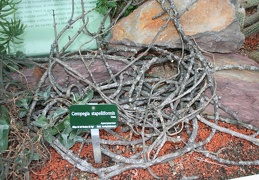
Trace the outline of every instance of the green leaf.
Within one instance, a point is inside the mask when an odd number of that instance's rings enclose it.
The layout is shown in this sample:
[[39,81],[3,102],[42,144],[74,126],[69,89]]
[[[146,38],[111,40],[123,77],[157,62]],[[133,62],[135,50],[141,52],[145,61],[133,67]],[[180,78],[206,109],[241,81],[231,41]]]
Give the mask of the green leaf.
[[5,118],[5,120],[9,125],[10,123],[10,117],[8,111],[6,107],[2,105],[0,108],[0,116],[1,114],[0,118],[1,116],[4,120]]
[[30,99],[26,97],[27,98],[22,98],[17,100],[19,101],[16,101],[16,106],[19,107],[27,109],[29,109],[29,104],[31,100]]
[[86,94],[84,95],[86,96],[84,96],[80,99],[78,103],[75,104],[81,105],[85,105],[86,104],[91,100],[92,100],[94,93],[94,91],[92,90],[88,90]]
[[108,9],[107,7],[103,6],[99,7],[97,9],[98,12],[104,15],[107,13]]
[[20,109],[18,113],[18,117],[21,118],[25,117],[27,115],[28,111],[27,109]]
[[135,8],[135,6],[131,5],[126,9],[131,10]]
[[76,142],[72,139],[68,139],[64,136],[59,135],[58,138],[61,144],[67,148],[68,149],[70,149],[75,143]]
[[56,135],[58,133],[62,131],[68,126],[70,126],[70,115],[67,115],[63,120],[62,122],[61,122],[57,125],[53,127],[52,135]]
[[42,115],[40,116],[39,116],[37,120],[32,122],[32,124],[38,127],[45,128],[48,126],[48,121],[46,117]]
[[76,142],[81,142],[85,139],[82,137],[84,131],[85,133],[86,131],[87,130],[77,129],[73,129],[73,130],[70,134],[69,139],[72,139]]
[[108,2],[105,4],[109,7],[113,7],[111,8],[117,7],[117,4],[114,2]]
[[130,13],[136,9],[136,6],[134,6],[130,5],[127,9],[124,14],[124,17],[128,16]]
[[68,109],[66,108],[58,108],[56,111],[47,117],[48,119],[52,119],[56,120],[56,119],[61,117],[68,112]]
[[43,115],[39,115],[41,116],[38,116],[37,120],[42,121],[48,122],[48,119]]
[[43,136],[45,140],[49,143],[52,143],[53,138],[52,133],[52,128],[48,128],[43,131]]
[[[14,13],[16,10],[14,9],[9,8],[9,9],[2,10],[4,9],[0,10],[2,11],[1,17],[3,18],[9,15]],[[4,13],[5,12],[6,12],[8,13]],[[8,11],[9,11],[10,12],[8,12]]]
[[0,119],[0,130],[1,134],[0,135],[0,139],[3,138],[4,134],[2,133],[6,130],[8,130],[9,132],[10,126],[8,123],[6,123],[5,119]]
[[32,149],[26,148],[20,153],[20,157],[17,159],[21,160],[21,162],[24,166],[28,166],[31,162],[33,160],[39,160],[40,158],[39,154],[32,151]]
[[66,127],[61,134],[61,135],[65,135],[68,136],[73,129],[69,126],[66,126]]
[[43,100],[46,101],[50,98],[51,92],[51,86],[48,86],[44,92],[41,91],[40,93],[39,91],[37,95]]
[[24,60],[26,57],[26,55],[21,51],[17,51],[15,55],[16,58]]
[[76,143],[77,142],[83,142],[84,138],[80,136],[76,136],[76,137],[70,139],[74,139],[72,140]]
[[10,125],[5,118],[1,117],[0,120],[0,152],[3,151],[7,150],[8,148],[8,138],[10,127]]
[[32,160],[40,160],[40,158],[39,154],[34,152],[32,156]]
[[59,139],[62,144],[67,148],[69,149],[70,148],[75,144],[75,141],[73,139],[69,138],[67,137],[69,137],[71,132],[73,129],[69,126],[67,126],[64,130],[59,136]]
[[10,118],[7,108],[5,106],[1,106],[0,109],[0,152],[3,151],[7,150],[8,148],[8,137],[10,129]]
[[14,62],[9,63],[7,65],[8,69],[12,72],[17,72],[19,70],[19,66]]

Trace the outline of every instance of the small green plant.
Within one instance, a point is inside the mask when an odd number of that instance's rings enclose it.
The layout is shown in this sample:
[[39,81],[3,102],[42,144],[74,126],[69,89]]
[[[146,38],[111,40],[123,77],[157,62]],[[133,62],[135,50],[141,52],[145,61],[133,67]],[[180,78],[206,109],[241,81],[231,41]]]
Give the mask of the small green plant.
[[[12,0],[1,0],[0,3],[0,88],[4,88],[4,80],[3,82],[4,77],[9,77],[10,79],[9,72],[12,71],[17,71],[20,63],[22,61],[18,62],[11,54],[10,56],[11,50],[11,44],[18,44],[22,43],[22,40],[18,37],[24,33],[25,27],[26,26],[21,23],[21,20],[17,20],[15,16],[16,9],[16,5],[20,2],[15,2]],[[18,53],[19,57],[22,53]]]
[[[87,131],[83,129],[72,129],[70,125],[70,115],[67,113],[69,112],[68,108],[64,107],[60,107],[53,112],[47,116],[42,115],[38,116],[37,120],[33,121],[33,125],[39,127],[43,132],[43,136],[45,140],[49,143],[52,143],[53,137],[56,136],[59,140],[65,147],[69,149],[70,148],[77,142],[82,142],[83,140],[82,134]],[[80,95],[76,92],[73,97],[72,104],[82,105],[88,103],[93,97],[93,92],[94,91],[90,90],[85,93],[86,94]],[[51,93],[50,89],[45,92],[39,92],[38,94],[39,98],[42,98],[42,100],[46,100],[50,98],[50,93]]]
[[33,95],[31,95],[33,94],[29,92],[29,93],[24,94],[23,96],[18,99],[17,100],[15,104],[17,108],[18,107],[19,108],[18,117],[19,118],[24,118],[27,114],[28,113],[30,104],[32,100]]
[[111,7],[112,11],[114,11],[116,9],[117,5],[117,3],[113,1],[102,0],[98,0],[96,4],[96,11],[102,14],[106,14]]
[[[13,116],[3,104],[0,108],[0,165],[1,163],[0,172],[0,179],[12,179],[20,179],[18,177],[25,173],[28,173],[28,167],[34,160],[38,161],[40,159],[40,155],[36,151],[33,144],[37,144],[35,136],[32,140],[27,134],[27,133],[22,125],[22,122],[18,121],[20,122],[11,123],[11,116]],[[19,129],[19,131],[15,131],[14,129]],[[16,120],[12,119],[13,122]]]
[[0,106],[0,153],[1,153],[7,150],[8,148],[8,137],[10,129],[10,117],[8,111],[4,106]]
[[[100,13],[101,14],[105,15],[109,10],[110,12],[110,14],[112,18],[119,14],[124,8],[127,2],[128,1],[124,1],[108,0],[98,0],[96,4],[96,11]],[[135,8],[136,10],[136,6],[130,5],[125,11],[124,9],[123,15],[124,17],[129,15]]]
[[[1,52],[7,51],[8,54],[10,54],[10,43],[15,43],[17,44],[22,43],[22,40],[18,37],[24,33],[25,27],[26,26],[21,23],[21,20],[17,20],[15,16],[15,13],[17,9],[14,7],[20,2],[13,2],[13,0],[1,0],[0,3],[0,30],[1,36],[0,36]],[[10,19],[10,16],[13,15],[13,18]]]

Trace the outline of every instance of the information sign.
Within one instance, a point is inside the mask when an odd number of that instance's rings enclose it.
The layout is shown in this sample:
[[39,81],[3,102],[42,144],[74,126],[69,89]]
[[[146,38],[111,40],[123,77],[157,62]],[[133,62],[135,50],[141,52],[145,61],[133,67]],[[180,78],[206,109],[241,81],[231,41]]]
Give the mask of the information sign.
[[[17,10],[15,14],[16,19],[20,19],[23,24],[27,26],[24,33],[19,37],[23,40],[23,44],[15,44],[11,47],[11,51],[14,53],[19,50],[26,54],[27,56],[31,56],[48,55],[50,52],[51,46],[55,39],[53,24],[54,24],[53,17],[53,12],[54,10],[57,27],[57,33],[59,33],[67,24],[71,16],[72,10],[72,0],[47,0],[43,1],[39,0],[15,0],[15,2],[19,2],[16,6]],[[85,33],[81,33],[76,39],[69,47],[66,51],[75,51],[79,49],[82,44],[86,43],[81,49],[96,49],[97,47],[95,39],[89,35]],[[89,21],[86,27],[90,33],[96,33],[100,26],[104,16],[95,11],[93,11],[84,18]],[[78,31],[83,24],[82,19],[73,24],[71,28],[66,31],[59,40],[58,44],[61,50],[69,41]],[[74,14],[73,19],[74,19],[81,15],[82,11],[81,0],[74,0]],[[89,0],[84,0],[84,12],[86,12],[94,8],[95,8],[97,0],[87,1]],[[110,23],[108,19],[105,23],[105,27],[108,27],[109,23]],[[12,14],[7,17],[9,18],[13,18]]]
[[72,128],[77,129],[85,128],[91,130],[91,136],[93,148],[93,152],[95,161],[95,163],[101,163],[102,161],[100,144],[99,129],[102,128],[113,128],[117,127],[118,123],[118,113],[117,106],[112,104],[91,104],[87,105],[74,105],[70,106],[70,124]]
[[91,129],[109,128],[113,128],[117,127],[118,123],[118,113],[117,106],[113,104],[100,104],[96,105],[74,105],[70,106],[70,123],[72,128],[75,128],[80,129],[82,128]]

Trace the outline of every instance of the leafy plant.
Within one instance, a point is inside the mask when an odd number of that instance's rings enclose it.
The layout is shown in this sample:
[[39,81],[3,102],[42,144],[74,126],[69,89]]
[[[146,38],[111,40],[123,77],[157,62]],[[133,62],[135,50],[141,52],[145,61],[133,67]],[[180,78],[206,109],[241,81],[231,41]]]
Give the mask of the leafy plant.
[[[86,133],[86,130],[82,129],[72,129],[70,125],[70,115],[67,113],[69,112],[68,108],[67,108],[62,107],[57,109],[52,113],[46,117],[47,116],[41,115],[39,116],[37,120],[33,122],[33,125],[40,127],[43,131],[43,136],[45,140],[49,143],[52,143],[53,137],[56,136],[59,140],[65,147],[69,149],[70,148],[77,142],[82,142],[83,140],[82,136],[85,131]],[[85,104],[89,102],[93,97],[93,91],[89,90],[86,94],[82,95],[75,93],[73,97],[72,103],[75,104]],[[48,93],[43,96],[45,97],[50,97]],[[44,94],[41,92],[38,94],[42,95]],[[49,93],[52,91],[48,91]]]
[[[15,2],[12,0],[1,0],[0,3],[0,31],[1,35],[0,39],[1,47],[1,52],[5,51],[6,49],[8,54],[10,53],[10,43],[15,43],[17,44],[22,43],[21,39],[18,37],[24,33],[25,27],[26,26],[21,23],[21,20],[17,20],[15,16],[15,13],[17,9],[14,7],[20,2]],[[14,18],[10,19],[10,17],[12,14]]]
[[[96,4],[96,6],[95,10],[101,14],[105,15],[110,9],[110,13],[111,17],[114,17],[120,13],[124,8],[127,2],[128,1],[124,1],[108,0],[98,0]],[[124,17],[129,15],[132,11],[136,9],[136,6],[130,5],[123,13]]]
[[[19,36],[23,34],[26,26],[21,23],[21,20],[16,19],[15,14],[16,10],[17,10],[15,6],[20,2],[15,2],[12,0],[1,0],[0,3],[0,35],[1,33],[0,40],[0,88],[3,88],[4,84],[3,79],[4,76],[8,76],[8,71],[17,71],[19,66],[18,67],[19,62],[15,61],[13,57],[10,55],[11,51],[11,44],[19,44],[23,42]],[[21,54],[16,54],[19,55]]]
[[8,137],[10,129],[10,119],[8,111],[4,106],[1,106],[0,109],[0,151],[1,153],[6,150],[8,149]]
[[102,0],[98,0],[96,4],[96,11],[102,14],[106,14],[111,7],[112,11],[114,11],[116,9],[117,5],[117,3],[113,1]]
[[130,13],[136,9],[136,6],[130,5],[126,10],[124,13],[124,17],[128,16]]
[[19,107],[18,117],[20,118],[24,118],[28,112],[29,110],[30,104],[32,100],[32,96],[33,98],[32,94],[27,94],[29,95],[25,95],[17,100],[16,102],[16,106]]

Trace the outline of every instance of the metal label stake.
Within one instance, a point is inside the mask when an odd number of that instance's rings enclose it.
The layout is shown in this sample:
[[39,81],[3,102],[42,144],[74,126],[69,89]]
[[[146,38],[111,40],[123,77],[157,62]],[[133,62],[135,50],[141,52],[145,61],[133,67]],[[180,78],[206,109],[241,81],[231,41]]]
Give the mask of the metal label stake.
[[99,129],[91,129],[91,135],[93,150],[94,157],[95,163],[102,163],[102,157],[101,153],[100,142]]

